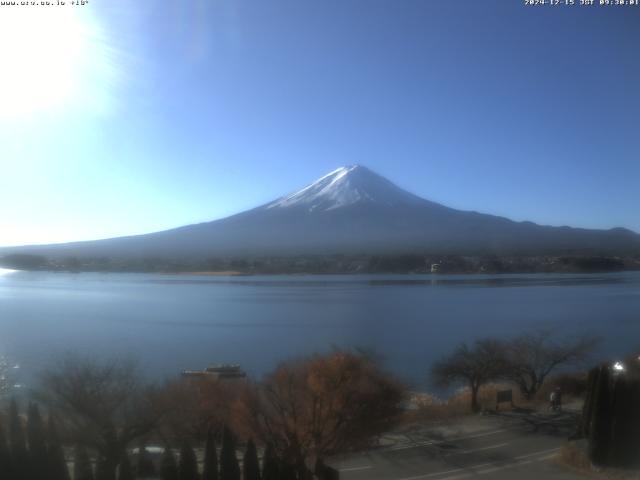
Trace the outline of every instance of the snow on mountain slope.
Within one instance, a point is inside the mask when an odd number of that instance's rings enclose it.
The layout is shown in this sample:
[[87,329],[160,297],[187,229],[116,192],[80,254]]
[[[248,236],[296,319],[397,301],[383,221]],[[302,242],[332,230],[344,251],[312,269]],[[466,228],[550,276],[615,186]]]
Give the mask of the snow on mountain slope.
[[262,208],[271,209],[301,207],[310,212],[317,211],[328,211],[356,204],[373,204],[389,206],[415,205],[426,201],[401,189],[388,180],[380,176],[363,166],[355,165],[339,168],[322,177],[313,183],[290,195],[280,198]]
[[143,235],[69,244],[19,247],[0,250],[0,255],[11,253],[32,253],[55,257],[171,258],[261,255],[336,254],[343,253],[374,254],[392,252],[422,252],[456,254],[561,254],[581,252],[591,254],[638,254],[640,250],[640,235],[624,229],[600,230],[543,226],[528,222],[515,222],[502,217],[453,209],[407,192],[363,166],[349,166],[337,169],[298,191],[262,206],[221,219]]

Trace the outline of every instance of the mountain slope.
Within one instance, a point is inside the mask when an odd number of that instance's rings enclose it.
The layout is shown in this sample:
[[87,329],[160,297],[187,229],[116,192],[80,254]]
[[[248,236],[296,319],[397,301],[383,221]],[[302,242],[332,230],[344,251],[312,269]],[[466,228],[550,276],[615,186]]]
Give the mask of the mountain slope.
[[424,199],[403,190],[384,178],[361,165],[338,168],[301,190],[254,209],[219,220],[140,236],[58,245],[17,248],[3,251],[36,253],[49,256],[166,257],[198,257],[232,255],[274,255],[328,253],[383,253],[416,252],[469,254],[553,254],[576,253],[605,254],[635,254],[640,252],[640,235],[625,229],[599,230],[541,226],[528,222],[515,222],[501,217],[452,209]]

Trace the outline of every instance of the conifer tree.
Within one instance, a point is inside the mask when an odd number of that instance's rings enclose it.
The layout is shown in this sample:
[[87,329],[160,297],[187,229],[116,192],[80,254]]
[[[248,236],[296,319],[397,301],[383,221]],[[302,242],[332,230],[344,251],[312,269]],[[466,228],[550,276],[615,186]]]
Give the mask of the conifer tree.
[[587,385],[580,424],[580,432],[584,437],[588,438],[591,424],[594,400],[599,370],[596,366],[589,371],[587,381]]
[[248,441],[243,461],[243,480],[260,480],[260,471],[256,447],[252,439]]
[[217,454],[215,437],[212,429],[210,428],[207,433],[205,448],[203,471],[203,480],[219,480],[218,467],[218,461]]
[[274,452],[273,446],[269,443],[266,447],[263,457],[262,472],[262,480],[279,480],[279,464]]
[[75,449],[74,456],[74,480],[94,480],[93,470],[90,459],[86,451],[82,446],[78,445]]
[[128,454],[124,452],[121,458],[120,463],[118,469],[118,480],[134,480],[135,478],[133,470]]
[[7,479],[11,478],[11,456],[8,444],[6,439],[5,432],[2,424],[0,422],[0,479]]
[[280,465],[278,480],[297,480],[296,472],[294,467],[289,463],[281,460]]
[[29,480],[29,461],[24,432],[16,401],[12,400],[10,404],[9,413],[9,439],[13,480]]
[[28,408],[27,425],[27,436],[31,469],[31,474],[30,478],[33,480],[48,480],[49,474],[47,447],[44,424],[37,404],[31,403]]
[[184,441],[181,446],[179,462],[179,480],[198,480],[198,472],[197,461],[195,453],[188,441]]
[[144,445],[140,445],[138,452],[136,464],[136,471],[138,479],[152,478],[156,477],[156,469],[154,464],[149,454],[149,453]]
[[240,470],[236,454],[236,450],[235,441],[232,433],[229,428],[225,426],[223,430],[223,437],[220,458],[220,480],[240,480]]
[[52,414],[49,414],[47,429],[47,437],[48,443],[47,456],[48,458],[47,463],[49,470],[47,476],[47,480],[69,480],[70,477],[63,448],[61,444],[55,420]]
[[606,365],[599,368],[593,396],[592,418],[590,424],[588,454],[592,462],[596,465],[606,465],[609,456],[611,421],[611,394],[609,369]]
[[609,464],[622,467],[631,465],[637,455],[640,451],[640,447],[634,433],[633,416],[633,412],[637,408],[638,404],[634,402],[633,385],[624,375],[620,375],[615,380],[613,388],[612,397],[611,430],[611,442]]
[[95,480],[114,480],[109,460],[104,457],[105,456],[101,456],[96,460],[95,473]]
[[162,480],[178,480],[178,469],[175,457],[170,447],[166,446],[162,456],[160,470]]

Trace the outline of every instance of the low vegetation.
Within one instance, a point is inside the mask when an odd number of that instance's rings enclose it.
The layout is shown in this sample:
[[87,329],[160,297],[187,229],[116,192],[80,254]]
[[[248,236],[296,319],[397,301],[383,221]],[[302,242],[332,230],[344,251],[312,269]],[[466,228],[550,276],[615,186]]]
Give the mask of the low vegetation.
[[299,477],[303,479],[308,462],[320,460],[327,456],[367,447],[380,435],[392,428],[400,413],[400,406],[404,399],[404,387],[383,371],[368,357],[350,352],[339,351],[329,356],[316,356],[304,362],[291,362],[282,365],[263,382],[245,390],[237,403],[236,418],[242,432],[266,444],[270,444],[277,455],[295,468]]
[[[12,402],[7,414],[0,418],[0,478],[8,480],[127,480],[135,478],[160,478],[164,480],[311,480],[315,469],[321,478],[331,478],[332,469],[323,465],[324,456],[370,446],[381,433],[394,427],[403,404],[405,388],[371,359],[362,353],[337,350],[330,353],[283,364],[263,381],[259,383],[186,378],[170,381],[161,386],[149,386],[143,382],[133,363],[121,360],[105,362],[70,356],[43,374],[41,386],[35,397],[55,415],[59,423],[50,412],[45,423],[36,404],[29,405],[27,418],[21,417],[17,402]],[[158,445],[163,455],[153,462],[145,445]],[[69,448],[65,455],[58,433],[58,422],[63,443]],[[69,472],[66,457],[74,465]]]
[[640,256],[612,257],[580,254],[515,256],[483,254],[463,255],[452,255],[444,253],[413,253],[373,255],[364,254],[334,254],[193,258],[189,257],[177,258],[146,257],[136,258],[85,257],[61,256],[53,258],[30,254],[8,254],[0,259],[0,267],[22,270],[36,270],[82,272],[141,272],[156,273],[221,272],[245,274],[295,274],[302,273],[325,274],[384,273],[432,273],[432,267],[439,273],[530,273],[605,272],[631,270],[640,270]]
[[458,384],[468,388],[471,412],[479,412],[481,407],[478,397],[481,387],[491,382],[507,382],[517,386],[522,397],[527,401],[533,401],[551,373],[560,368],[579,365],[586,360],[596,345],[596,339],[590,337],[568,338],[558,341],[548,332],[538,331],[524,334],[508,340],[487,338],[478,340],[471,345],[463,343],[451,354],[433,365],[431,371],[432,378],[440,386],[447,387]]
[[640,473],[637,469],[626,469],[611,467],[604,468],[602,467],[597,467],[591,462],[585,449],[572,442],[562,447],[556,460],[564,466],[569,468],[583,475],[587,478],[606,480],[640,480]]
[[[516,386],[514,401],[531,404],[557,386],[566,394],[582,395],[587,389],[587,377],[555,371],[582,362],[596,344],[590,338],[556,340],[546,332],[534,332],[508,340],[486,339],[462,345],[431,368],[432,377],[439,385],[464,387],[445,402],[423,394],[409,399],[406,387],[380,367],[374,356],[362,352],[342,350],[283,363],[260,382],[184,377],[153,386],[145,383],[133,363],[120,360],[104,362],[70,356],[43,373],[40,388],[32,398],[48,409],[43,418],[36,403],[27,406],[26,417],[20,415],[17,402],[12,403],[6,415],[0,417],[0,478],[11,480],[127,480],[135,478],[161,478],[165,480],[304,480],[314,478],[333,478],[333,471],[323,463],[326,457],[376,446],[379,437],[409,419],[440,419],[495,408],[496,392]],[[417,405],[419,409],[406,412],[407,404]],[[146,445],[154,448],[155,461]],[[65,459],[74,466],[69,473]]]

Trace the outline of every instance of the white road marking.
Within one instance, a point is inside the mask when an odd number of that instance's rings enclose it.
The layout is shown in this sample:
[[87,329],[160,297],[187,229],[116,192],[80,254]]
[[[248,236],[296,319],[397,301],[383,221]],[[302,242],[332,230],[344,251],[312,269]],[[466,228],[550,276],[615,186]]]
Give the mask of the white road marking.
[[500,471],[525,465],[533,463],[547,460],[553,458],[556,454],[550,454],[538,458],[527,460],[520,461],[504,465],[466,473],[460,475],[445,477],[440,478],[439,480],[458,480],[466,478],[472,476],[483,475]]
[[450,443],[470,439],[478,438],[488,436],[507,431],[506,429],[499,429],[501,430],[496,430],[473,435],[462,437],[455,438],[444,440],[433,440],[429,441],[417,442],[407,445],[395,446],[384,450],[389,451],[395,451],[416,448],[423,446],[435,445],[445,443]]
[[365,465],[367,466],[352,467],[344,468],[340,468],[339,471],[342,472],[358,471],[363,470],[374,468],[370,465]]
[[[443,477],[438,480],[455,480],[465,478],[472,475],[485,474],[503,470],[531,463],[535,461],[541,461],[549,459],[555,456],[555,453],[561,448],[550,449],[514,457],[514,460],[518,460],[532,457],[542,455],[542,457],[528,460],[517,461],[498,466],[495,466],[494,463],[487,463],[445,471],[437,472],[409,477],[405,477],[396,480],[417,480],[461,472],[466,472],[458,475]],[[485,468],[483,467],[491,467],[492,468]],[[483,468],[483,470],[477,470]]]
[[557,447],[555,448],[549,449],[528,454],[522,455],[515,457],[515,459],[529,458],[530,457],[547,453],[556,452],[561,449],[561,447]]
[[509,443],[500,443],[502,444],[498,444],[479,448],[468,450],[463,450],[456,452],[451,452],[450,455],[461,454],[468,454],[487,450],[494,449],[502,447],[509,445]]
[[[446,474],[460,472],[467,469],[457,468],[459,469],[455,469],[446,471],[436,472],[409,477],[404,477],[397,480],[414,480],[423,479]],[[483,464],[474,466],[475,467],[483,467],[493,465],[490,463]],[[468,468],[473,468],[472,466]]]

